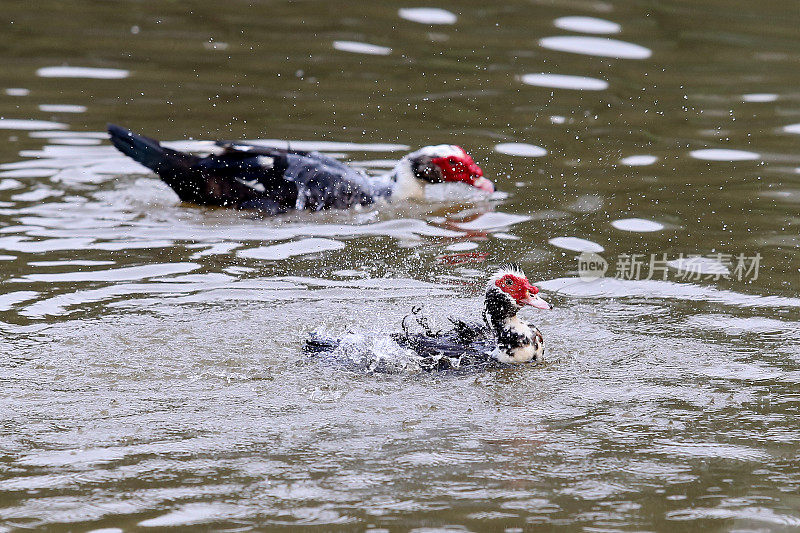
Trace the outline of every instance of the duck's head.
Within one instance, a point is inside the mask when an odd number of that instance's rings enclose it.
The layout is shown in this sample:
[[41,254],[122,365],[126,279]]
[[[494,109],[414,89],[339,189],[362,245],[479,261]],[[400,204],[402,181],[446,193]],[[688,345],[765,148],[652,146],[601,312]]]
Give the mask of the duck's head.
[[538,295],[539,289],[530,283],[525,275],[521,270],[514,268],[505,268],[497,271],[490,277],[486,291],[486,310],[490,318],[494,321],[512,317],[523,307],[528,306],[547,310],[552,309],[552,305],[547,302]]
[[450,182],[460,182],[489,193],[494,192],[494,187],[491,181],[484,177],[482,169],[464,149],[456,145],[427,146],[409,154],[399,161],[395,169],[398,185],[405,190],[400,193],[406,196],[421,196],[423,189],[423,185]]

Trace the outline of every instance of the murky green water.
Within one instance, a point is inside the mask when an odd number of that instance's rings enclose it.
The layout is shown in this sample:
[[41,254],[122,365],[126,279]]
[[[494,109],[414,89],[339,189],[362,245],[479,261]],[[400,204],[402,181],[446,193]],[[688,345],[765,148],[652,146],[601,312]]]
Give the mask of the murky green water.
[[[0,17],[0,251],[2,355],[0,362],[0,529],[90,530],[177,527],[221,530],[298,526],[317,529],[620,530],[795,530],[800,527],[798,410],[800,403],[799,239],[800,169],[800,12],[794,2],[524,2],[446,1],[433,4],[318,2],[5,2]],[[265,219],[246,213],[181,205],[165,184],[113,151],[102,132],[109,121],[164,139],[277,139],[324,150],[379,173],[411,147],[447,142],[466,146],[505,194],[469,202],[435,190],[428,201],[356,212],[304,214]],[[425,304],[433,318],[478,316],[484,273],[507,261],[518,262],[558,308],[550,312],[527,311],[548,342],[548,364],[464,376],[362,373],[302,357],[302,340],[315,328],[377,335],[395,330],[412,305]],[[609,263],[606,280],[581,281],[576,258],[583,251],[597,252]]]

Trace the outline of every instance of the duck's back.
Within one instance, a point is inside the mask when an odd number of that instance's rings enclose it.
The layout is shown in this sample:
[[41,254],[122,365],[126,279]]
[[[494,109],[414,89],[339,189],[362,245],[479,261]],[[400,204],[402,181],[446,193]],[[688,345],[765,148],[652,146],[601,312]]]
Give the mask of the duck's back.
[[377,197],[391,195],[391,184],[385,180],[373,179],[335,159],[319,153],[228,142],[218,142],[220,152],[203,157],[166,148],[157,141],[137,134],[115,125],[109,125],[108,129],[113,143],[118,149],[155,172],[177,193],[181,200],[206,205],[226,206],[247,209],[258,209],[271,213],[280,213],[294,209],[317,210],[331,208],[345,208],[373,203]]
[[[201,174],[206,196],[199,203],[232,205],[241,208],[258,208],[268,211],[339,209],[371,204],[381,193],[377,181],[331,157],[319,153],[240,144],[224,144],[224,150],[221,154],[198,158],[194,165]],[[173,181],[183,179],[186,175],[164,180],[171,185]]]

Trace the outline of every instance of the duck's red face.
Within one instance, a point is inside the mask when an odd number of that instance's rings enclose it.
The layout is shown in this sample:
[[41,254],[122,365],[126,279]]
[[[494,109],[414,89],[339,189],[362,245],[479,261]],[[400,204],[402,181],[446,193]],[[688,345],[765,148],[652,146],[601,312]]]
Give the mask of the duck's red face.
[[445,182],[462,182],[487,192],[494,192],[494,187],[491,181],[484,177],[482,169],[477,165],[473,159],[463,148],[453,145],[452,150],[449,154],[438,157],[433,157],[431,161],[441,169]]
[[495,285],[501,290],[513,298],[518,306],[522,307],[528,305],[532,306],[539,309],[553,309],[550,304],[538,296],[539,289],[530,283],[524,275],[520,275],[507,273],[495,281]]

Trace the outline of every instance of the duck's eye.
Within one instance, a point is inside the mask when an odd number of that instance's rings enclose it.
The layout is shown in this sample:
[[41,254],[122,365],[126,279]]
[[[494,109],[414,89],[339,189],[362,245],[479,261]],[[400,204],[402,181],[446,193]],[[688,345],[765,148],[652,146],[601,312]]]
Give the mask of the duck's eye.
[[509,278],[508,278],[505,283],[508,286],[510,286],[514,284],[514,283],[513,279]]

